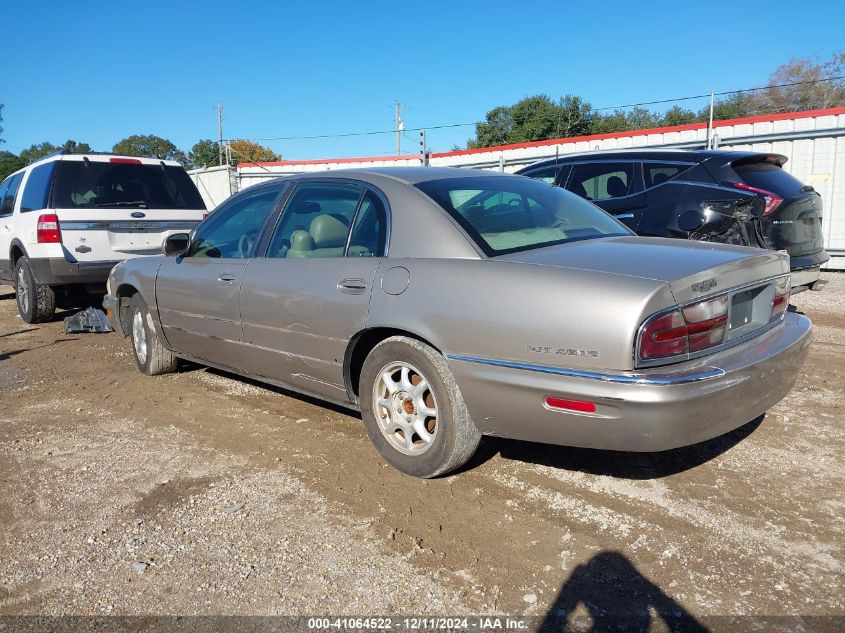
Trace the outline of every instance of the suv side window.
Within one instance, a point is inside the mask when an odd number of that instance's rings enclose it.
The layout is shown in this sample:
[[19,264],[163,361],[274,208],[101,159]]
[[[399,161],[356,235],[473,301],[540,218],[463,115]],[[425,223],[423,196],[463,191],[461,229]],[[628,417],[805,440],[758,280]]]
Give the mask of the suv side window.
[[634,171],[632,162],[615,162],[611,163],[597,162],[591,162],[575,165],[566,185],[566,189],[588,200],[599,200],[626,196],[633,191],[633,175]]
[[0,185],[0,217],[2,217],[11,214],[4,213],[2,210],[2,202],[8,189],[9,184],[12,178],[10,177],[4,180]]
[[52,176],[59,161],[53,161],[40,165],[31,170],[22,194],[21,205],[21,213],[26,212],[43,209],[47,208],[52,181]]
[[249,257],[253,246],[264,223],[274,208],[276,199],[279,195],[279,189],[265,190],[251,194],[247,193],[223,205],[209,216],[208,220],[199,226],[194,235],[186,257],[225,258],[245,259]]
[[691,162],[682,164],[676,163],[643,162],[643,174],[645,181],[645,187],[650,188],[661,184],[688,170],[692,166]]
[[304,182],[297,186],[286,205],[271,241],[267,256],[275,258],[328,258],[343,257],[350,229],[365,192],[363,187],[352,184],[332,182]]
[[7,216],[13,213],[18,190],[19,186],[25,172],[21,172],[9,178],[7,188],[3,193],[2,202],[0,205],[0,215]]

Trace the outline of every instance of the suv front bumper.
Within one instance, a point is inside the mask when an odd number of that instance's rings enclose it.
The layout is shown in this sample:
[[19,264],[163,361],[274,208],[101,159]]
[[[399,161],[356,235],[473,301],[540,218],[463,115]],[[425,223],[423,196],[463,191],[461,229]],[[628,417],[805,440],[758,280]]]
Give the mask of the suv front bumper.
[[112,269],[119,261],[93,262],[89,263],[81,262],[69,262],[63,258],[34,258],[29,260],[29,265],[36,283],[52,285],[89,284],[105,284]]

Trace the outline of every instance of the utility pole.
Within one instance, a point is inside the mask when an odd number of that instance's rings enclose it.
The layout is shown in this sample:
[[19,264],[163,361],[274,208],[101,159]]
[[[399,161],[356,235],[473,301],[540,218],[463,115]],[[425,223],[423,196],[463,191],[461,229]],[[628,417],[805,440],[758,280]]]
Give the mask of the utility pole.
[[223,112],[224,108],[222,102],[218,99],[217,103],[212,107],[217,111],[218,117],[218,143],[219,165],[223,166],[224,162],[223,137],[223,130],[222,126],[223,118]]
[[420,155],[421,165],[426,167],[429,166],[429,162],[426,139],[426,130],[422,129],[420,132]]
[[707,138],[706,145],[705,149],[713,149],[711,138],[712,138],[713,125],[714,107],[714,94],[711,90],[709,113],[709,118],[707,130]]
[[397,156],[401,155],[401,131],[404,126],[402,122],[401,115],[401,103],[397,100],[395,103],[395,123],[396,145],[396,154]]

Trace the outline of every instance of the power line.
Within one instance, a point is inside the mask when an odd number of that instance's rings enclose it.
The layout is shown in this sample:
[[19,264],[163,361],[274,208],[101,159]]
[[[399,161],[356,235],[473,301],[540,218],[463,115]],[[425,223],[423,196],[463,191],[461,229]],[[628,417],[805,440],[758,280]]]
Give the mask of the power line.
[[[396,133],[396,129],[387,130],[311,135],[255,138],[245,139],[258,142],[301,140],[310,140],[370,136]],[[845,75],[828,78],[743,89],[713,93],[715,97],[720,96],[808,84],[820,83],[845,79]],[[710,98],[710,92],[706,94],[612,106],[590,109],[594,112],[623,109],[649,105],[654,105],[705,98]],[[446,129],[473,126],[486,123],[486,121],[475,121],[471,122],[405,128],[405,131],[413,131]]]

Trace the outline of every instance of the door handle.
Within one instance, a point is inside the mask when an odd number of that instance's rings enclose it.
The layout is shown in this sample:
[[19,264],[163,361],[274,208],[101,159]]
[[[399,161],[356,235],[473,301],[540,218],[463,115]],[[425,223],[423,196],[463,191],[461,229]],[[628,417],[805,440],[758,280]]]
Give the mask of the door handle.
[[218,277],[218,282],[225,284],[232,284],[236,279],[235,275],[228,273],[221,273]]
[[367,286],[365,280],[357,278],[353,279],[344,279],[337,283],[337,289],[342,293],[355,295],[365,293]]
[[635,217],[635,213],[624,213],[616,215],[615,214],[616,219],[630,219]]

